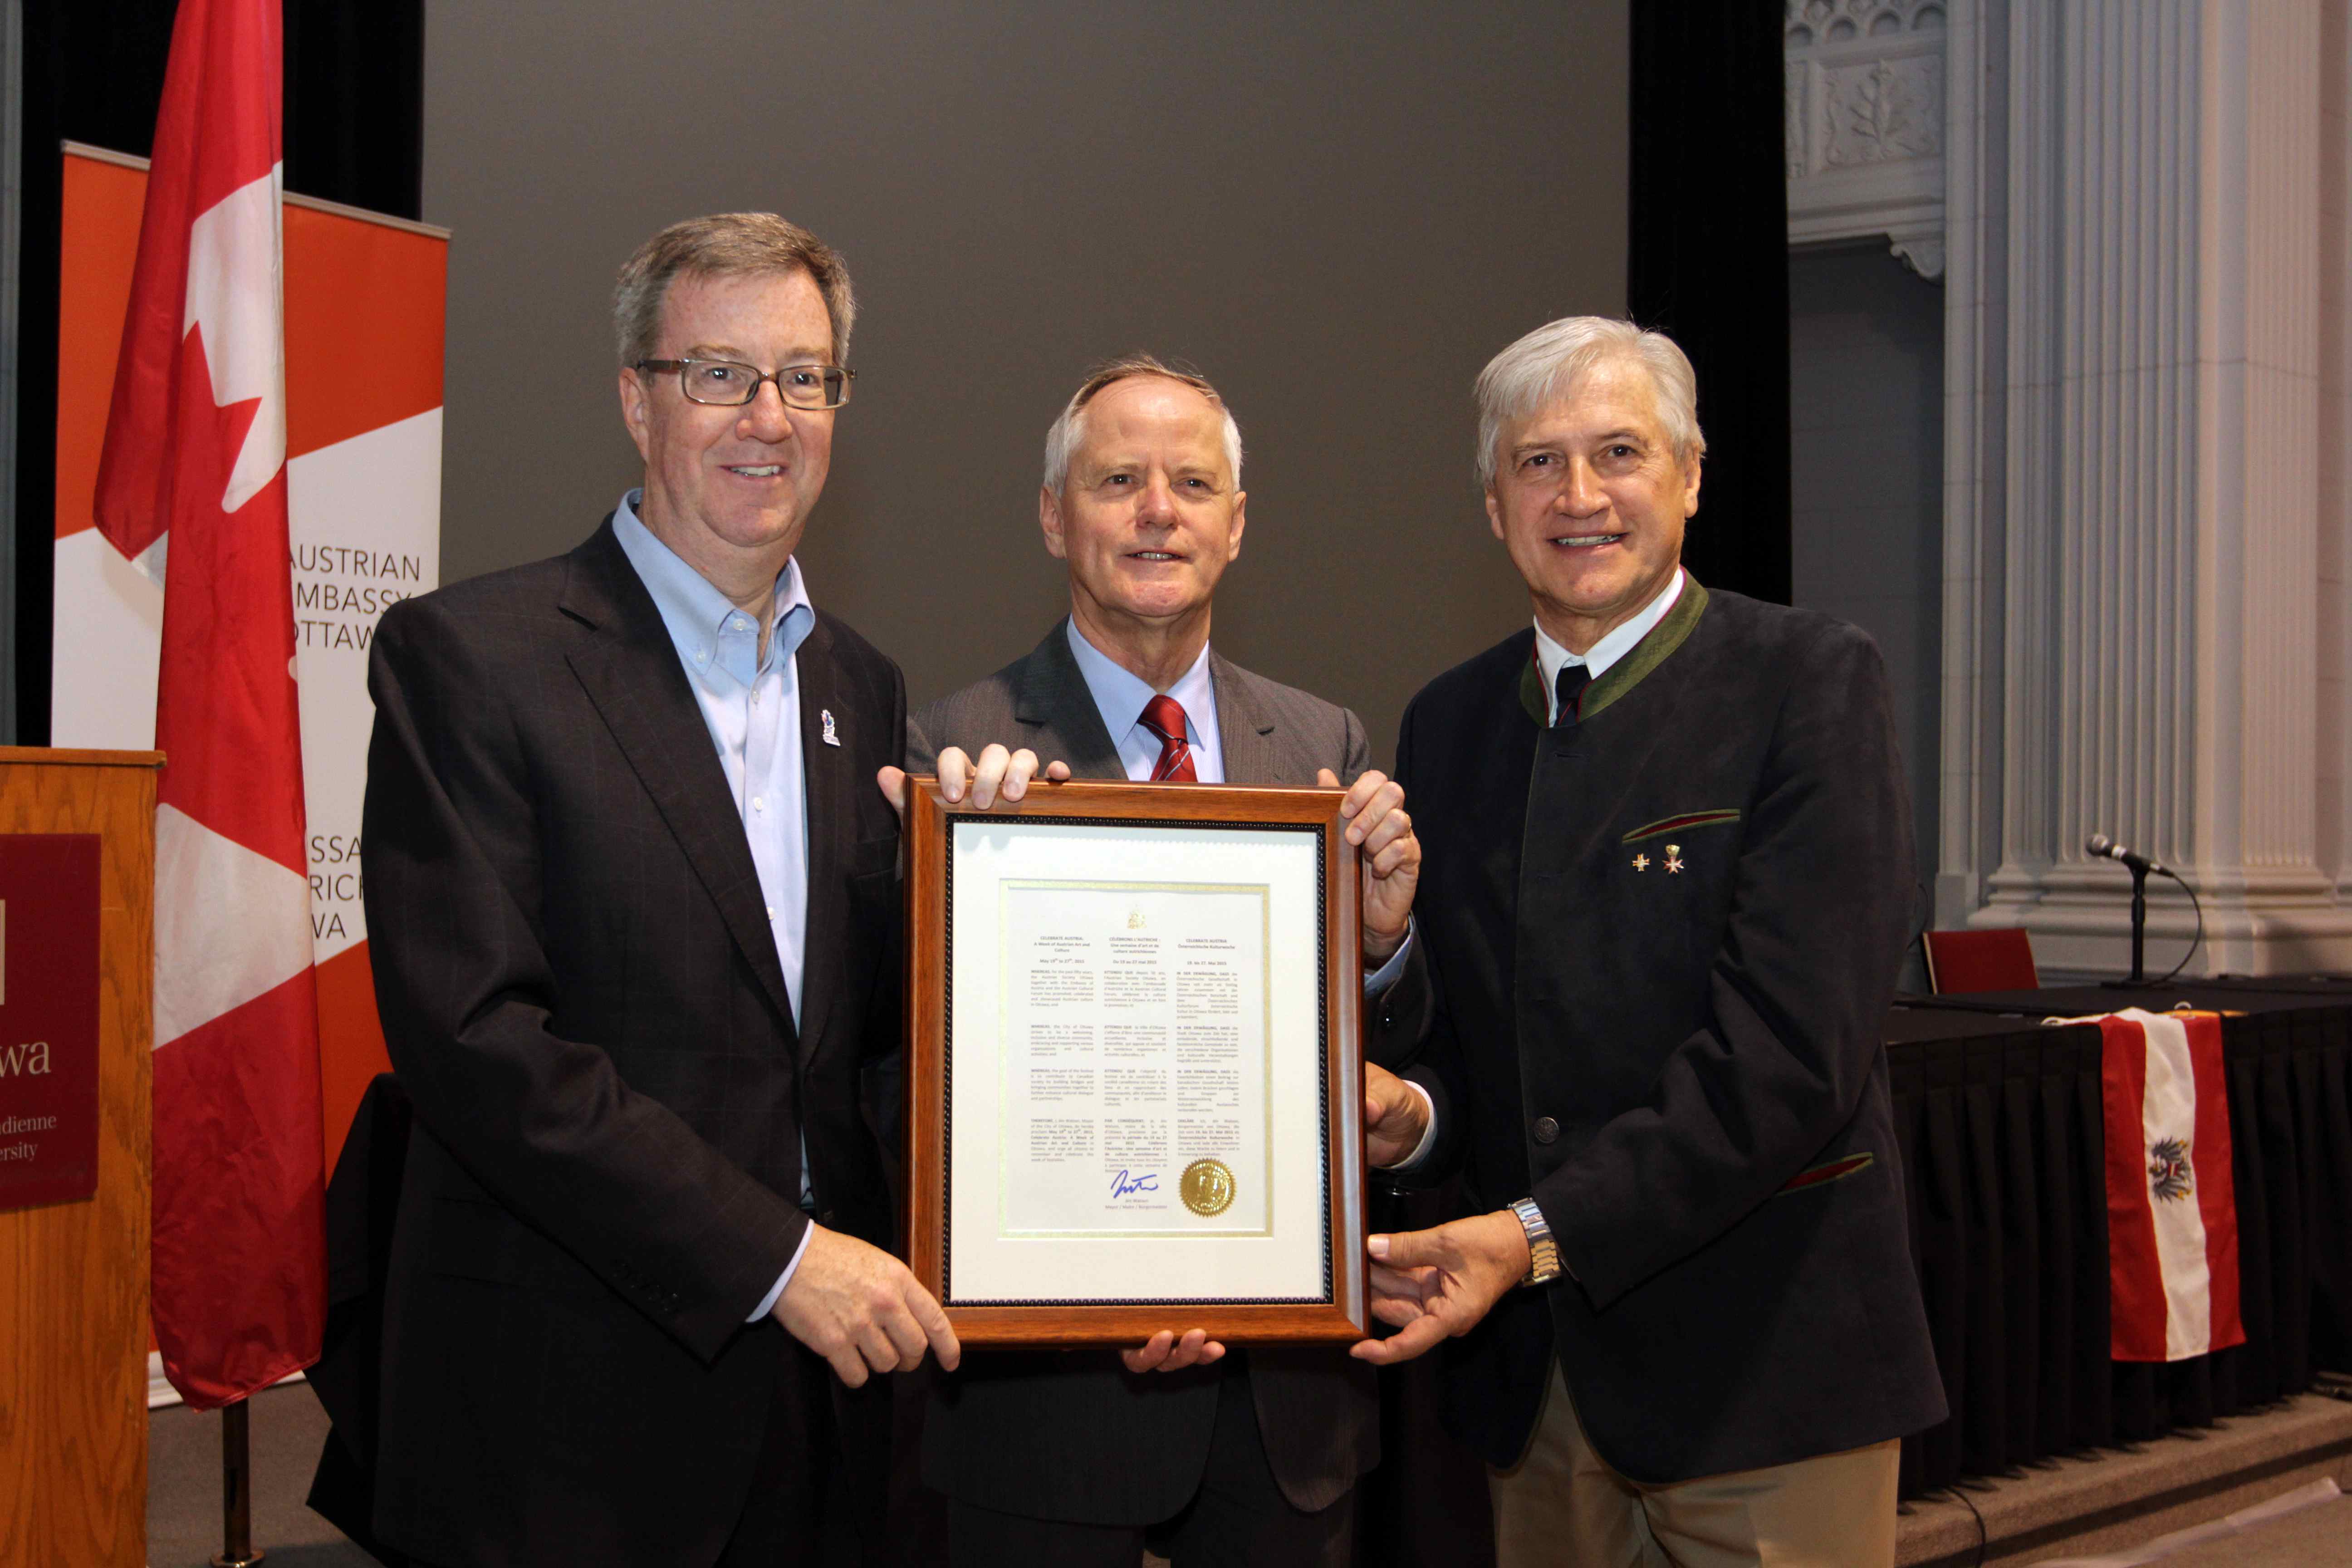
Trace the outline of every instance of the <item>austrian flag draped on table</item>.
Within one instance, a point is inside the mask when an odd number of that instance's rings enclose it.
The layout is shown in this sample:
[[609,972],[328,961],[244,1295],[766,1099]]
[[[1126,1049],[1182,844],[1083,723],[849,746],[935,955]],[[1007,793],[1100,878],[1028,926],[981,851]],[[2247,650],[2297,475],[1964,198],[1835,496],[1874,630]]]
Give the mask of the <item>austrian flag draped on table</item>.
[[2136,1008],[2100,1017],[2112,1298],[2111,1356],[2134,1363],[2177,1361],[2245,1342],[2239,1308],[2238,1233],[2220,1017],[2210,1013],[2158,1015]]
[[317,1359],[325,1299],[320,1085],[289,549],[281,276],[281,17],[278,0],[180,0],[96,498],[98,527],[109,542],[165,584],[155,744],[166,753],[157,815],[153,1259],[155,1326],[169,1379],[197,1407],[232,1403]]

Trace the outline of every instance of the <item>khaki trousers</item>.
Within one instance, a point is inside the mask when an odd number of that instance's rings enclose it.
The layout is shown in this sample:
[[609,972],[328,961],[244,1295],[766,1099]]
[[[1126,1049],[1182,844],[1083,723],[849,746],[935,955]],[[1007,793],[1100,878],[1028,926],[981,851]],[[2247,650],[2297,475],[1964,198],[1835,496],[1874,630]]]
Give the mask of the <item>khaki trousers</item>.
[[1590,1447],[1555,1358],[1541,1414],[1528,1450],[1515,1468],[1489,1472],[1498,1568],[1893,1568],[1899,1445],[1895,1440],[1784,1465],[1655,1486],[1633,1482],[1616,1472]]

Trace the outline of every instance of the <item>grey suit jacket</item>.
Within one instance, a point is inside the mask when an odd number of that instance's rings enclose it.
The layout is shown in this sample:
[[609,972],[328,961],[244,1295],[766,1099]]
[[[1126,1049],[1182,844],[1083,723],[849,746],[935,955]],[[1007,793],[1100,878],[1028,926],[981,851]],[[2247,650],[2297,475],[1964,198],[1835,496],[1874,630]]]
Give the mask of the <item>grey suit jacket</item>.
[[[1378,1403],[1371,1371],[1336,1347],[1265,1347],[1181,1373],[1127,1374],[1112,1350],[970,1353],[958,1372],[939,1380],[925,1422],[923,1466],[926,1483],[956,1498],[1004,1511],[1105,1524],[1144,1525],[1172,1516],[1196,1491],[1208,1455],[1221,1377],[1247,1376],[1269,1464],[1290,1503],[1310,1512],[1332,1505],[1379,1459]],[[991,741],[1034,750],[1043,762],[1066,761],[1076,778],[1124,779],[1124,767],[1066,640],[1066,623],[1058,623],[1032,653],[908,719],[908,768],[930,772],[940,750],[952,745],[975,754]],[[1354,712],[1235,667],[1210,652],[1224,775],[1228,783],[1311,785],[1323,767],[1349,783],[1370,764],[1367,734]],[[1425,1033],[1431,1004],[1426,972],[1416,943],[1399,976],[1366,1012],[1366,1055],[1391,1069],[1403,1065]]]
[[[1034,749],[1042,762],[1065,761],[1077,779],[1123,780],[1125,770],[1066,640],[1066,618],[1029,655],[909,717],[908,750],[909,771],[930,772],[940,751],[952,744],[973,752],[991,741]],[[1235,784],[1313,784],[1318,769],[1328,767],[1347,784],[1370,765],[1367,731],[1352,711],[1240,668],[1212,649],[1209,657],[1225,779]]]

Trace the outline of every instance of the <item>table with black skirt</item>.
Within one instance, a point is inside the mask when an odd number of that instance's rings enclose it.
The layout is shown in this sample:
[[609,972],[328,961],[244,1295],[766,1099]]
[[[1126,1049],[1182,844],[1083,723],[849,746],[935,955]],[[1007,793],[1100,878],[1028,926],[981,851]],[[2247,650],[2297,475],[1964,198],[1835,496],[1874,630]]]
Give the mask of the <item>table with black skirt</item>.
[[[1886,1021],[1890,1074],[1916,1263],[1952,1416],[1903,1444],[1901,1485],[1906,1498],[2057,1455],[2145,1440],[2267,1405],[2312,1387],[2317,1371],[2352,1371],[2352,977],[2210,979],[2131,990],[2089,987],[1901,999]],[[2111,1362],[2099,1029],[2044,1025],[2045,1017],[2080,1017],[2136,1005],[2161,1013],[2180,1005],[2237,1015],[2222,1018],[2239,1235],[2243,1345],[2169,1365]],[[1383,1462],[1359,1490],[1358,1561],[1370,1564],[1492,1562],[1483,1466],[1444,1435],[1435,1415],[1436,1356],[1383,1373]],[[1375,1198],[1378,1229],[1420,1228],[1455,1213],[1455,1193]]]
[[[2087,987],[1903,1000],[1888,1018],[1889,1064],[1916,1264],[1952,1418],[1904,1444],[1902,1484],[1906,1496],[2062,1453],[2141,1440],[2263,1405],[2311,1387],[2315,1371],[2352,1369],[2352,980],[2210,980],[2132,990]],[[2134,1005],[2162,1012],[2182,1005],[2225,1013],[2222,1028],[2238,1223],[2243,1345],[2165,1365],[2110,1362],[2100,1034],[2095,1026],[2043,1024]]]

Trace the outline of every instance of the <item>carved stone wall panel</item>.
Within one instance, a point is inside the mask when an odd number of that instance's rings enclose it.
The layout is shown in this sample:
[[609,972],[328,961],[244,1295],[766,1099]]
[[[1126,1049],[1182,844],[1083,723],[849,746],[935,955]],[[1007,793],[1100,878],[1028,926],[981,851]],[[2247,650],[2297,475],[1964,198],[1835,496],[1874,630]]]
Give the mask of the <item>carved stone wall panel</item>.
[[1892,37],[1942,26],[1948,6],[1947,0],[1788,0],[1784,7],[1784,33],[1790,48],[1801,48]]
[[1784,14],[1784,135],[1791,244],[1885,235],[1907,263],[1928,277],[1940,276],[1943,267],[1946,6],[1935,0],[1786,0]]
[[1940,47],[1923,41],[1898,57],[1874,58],[1846,65],[1813,65],[1818,110],[1823,122],[1816,146],[1822,167],[1832,169],[1938,157],[1942,148],[1942,63]]

